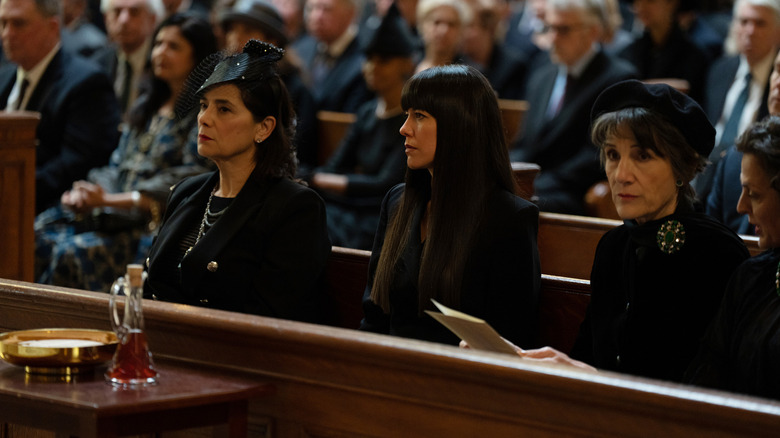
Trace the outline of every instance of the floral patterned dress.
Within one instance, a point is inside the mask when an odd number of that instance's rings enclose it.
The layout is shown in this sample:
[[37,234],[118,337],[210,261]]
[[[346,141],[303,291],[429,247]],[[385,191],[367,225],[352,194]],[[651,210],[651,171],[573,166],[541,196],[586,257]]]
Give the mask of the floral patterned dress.
[[113,153],[109,165],[91,170],[87,180],[99,185],[108,193],[118,193],[136,190],[155,200],[152,217],[139,211],[122,211],[106,208],[96,209],[90,214],[76,214],[59,206],[53,207],[38,215],[35,222],[36,244],[36,282],[96,291],[108,292],[113,281],[125,272],[127,264],[143,262],[150,247],[171,186],[184,177],[212,170],[213,164],[197,154],[197,126],[194,114],[184,119],[177,119],[156,114],[149,122],[144,132],[127,126],[123,131],[118,147]]

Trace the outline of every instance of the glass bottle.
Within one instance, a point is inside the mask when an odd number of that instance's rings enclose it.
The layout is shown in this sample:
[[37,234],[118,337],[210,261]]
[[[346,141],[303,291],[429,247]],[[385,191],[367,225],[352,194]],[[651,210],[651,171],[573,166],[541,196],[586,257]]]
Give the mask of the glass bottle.
[[[152,385],[157,383],[158,373],[155,369],[145,334],[142,308],[143,282],[146,275],[141,264],[130,264],[127,268],[127,274],[117,279],[112,286],[109,305],[109,314],[113,328],[117,335],[119,342],[113,361],[105,376],[107,381],[115,386],[127,387]],[[117,297],[121,294],[125,294],[124,318],[120,321],[117,307]]]

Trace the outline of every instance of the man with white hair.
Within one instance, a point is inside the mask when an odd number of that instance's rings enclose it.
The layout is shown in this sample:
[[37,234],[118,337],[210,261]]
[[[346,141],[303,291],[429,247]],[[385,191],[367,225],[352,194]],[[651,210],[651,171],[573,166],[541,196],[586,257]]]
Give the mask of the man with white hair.
[[306,0],[304,11],[305,24],[308,34],[297,41],[293,47],[302,61],[305,71],[310,72],[309,83],[318,110],[323,110],[355,113],[360,105],[371,97],[362,75],[361,70],[364,57],[360,50],[357,39],[358,27],[355,21],[359,11],[359,0]]
[[36,132],[36,211],[40,212],[59,201],[60,195],[76,181],[85,178],[91,168],[105,165],[117,144],[118,136],[117,126],[119,119],[116,99],[107,76],[96,66],[62,47],[60,39],[62,6],[61,0],[0,0],[0,23],[3,51],[7,59],[15,64],[4,67],[0,72],[0,106],[7,111],[24,110],[40,112],[41,117]]
[[737,138],[750,124],[763,118],[768,114],[767,103],[770,85],[769,80],[774,58],[780,46],[780,0],[737,0],[734,5],[732,24],[733,37],[738,53],[734,55],[721,57],[710,68],[707,81],[704,109],[716,129],[716,145],[709,157],[710,165],[693,181],[698,199],[705,203],[710,192],[717,164]]
[[610,57],[601,50],[599,43],[601,38],[603,6],[599,0],[547,0],[545,15],[545,28],[550,37],[551,44],[550,53],[551,63],[535,69],[528,81],[526,94],[530,109],[525,119],[523,128],[510,153],[512,160],[540,164],[541,172],[534,184],[540,210],[573,214],[584,214],[584,196],[590,186],[605,177],[599,163],[597,151],[591,142],[589,132],[591,107],[601,91],[611,84],[635,77],[636,73],[633,67],[624,61]]
[[108,35],[113,44],[94,54],[92,59],[102,66],[113,82],[116,95],[119,100],[121,115],[125,115],[138,95],[138,86],[147,64],[151,48],[152,38],[156,25],[161,21],[165,14],[162,0],[101,0],[101,9],[103,13]]

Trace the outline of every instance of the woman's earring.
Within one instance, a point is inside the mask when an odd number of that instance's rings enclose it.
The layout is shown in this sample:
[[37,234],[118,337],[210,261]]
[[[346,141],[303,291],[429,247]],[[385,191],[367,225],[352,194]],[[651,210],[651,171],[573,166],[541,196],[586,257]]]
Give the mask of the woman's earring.
[[681,180],[677,180],[676,182],[676,186],[679,188],[681,188],[683,185],[683,181]]

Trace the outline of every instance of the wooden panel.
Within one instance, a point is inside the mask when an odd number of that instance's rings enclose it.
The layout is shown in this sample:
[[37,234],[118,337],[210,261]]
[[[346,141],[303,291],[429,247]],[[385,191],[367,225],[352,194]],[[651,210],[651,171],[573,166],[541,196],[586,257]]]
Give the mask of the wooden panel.
[[507,145],[509,147],[514,139],[518,136],[522,126],[524,118],[529,106],[527,101],[521,100],[499,99],[498,101],[503,123]]
[[518,186],[517,195],[529,200],[534,200],[534,182],[540,171],[540,166],[534,163],[511,162],[512,172]]
[[321,165],[325,164],[331,155],[336,151],[345,135],[356,118],[355,114],[329,111],[318,111],[317,116],[318,142],[317,146],[318,164]]
[[551,275],[583,279],[589,279],[596,248],[600,239],[605,232],[623,223],[614,220],[541,212],[539,221],[538,244],[542,272]]
[[[538,244],[541,263],[541,269],[544,274],[583,279],[589,279],[597,245],[603,234],[614,227],[621,225],[622,221],[617,220],[542,212],[539,221]],[[758,245],[758,237],[741,235],[751,255],[754,256],[764,251]]]
[[[270,436],[277,437],[470,437],[477,436],[580,437],[684,437],[699,436],[716,437],[773,436],[780,427],[780,403],[605,372],[593,374],[566,368],[540,365],[511,356],[459,349],[454,347],[290,321],[150,301],[144,302],[147,334],[155,357],[186,360],[207,369],[226,370],[275,385],[278,393],[250,403],[251,428],[271,420]],[[108,328],[107,295],[10,281],[0,281],[0,329],[26,329],[43,326]]]
[[0,112],[0,225],[0,277],[5,278],[32,281],[34,273],[34,235],[33,224],[35,212],[35,129],[40,118],[37,113],[23,112],[12,113]]

